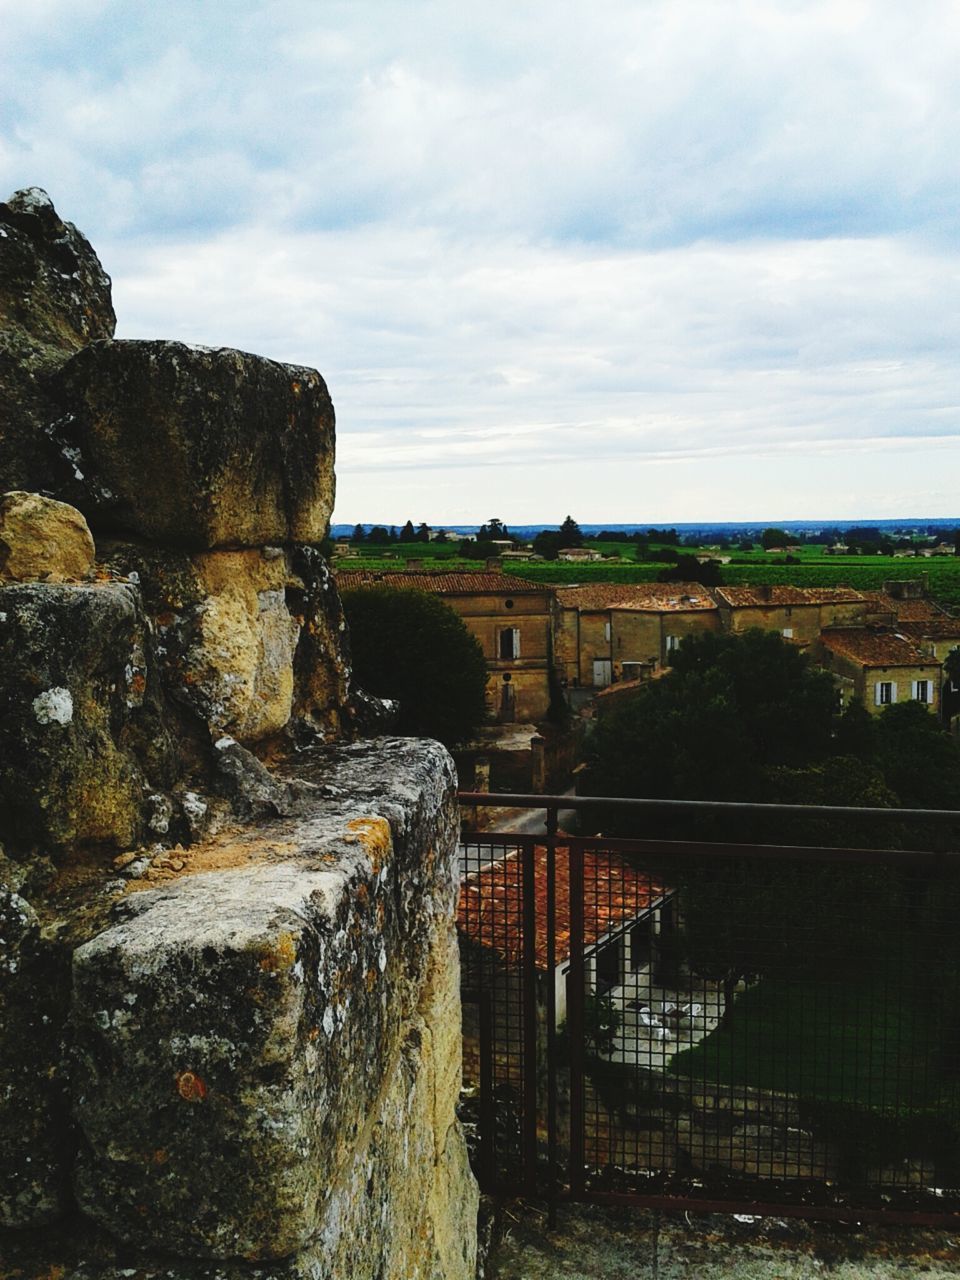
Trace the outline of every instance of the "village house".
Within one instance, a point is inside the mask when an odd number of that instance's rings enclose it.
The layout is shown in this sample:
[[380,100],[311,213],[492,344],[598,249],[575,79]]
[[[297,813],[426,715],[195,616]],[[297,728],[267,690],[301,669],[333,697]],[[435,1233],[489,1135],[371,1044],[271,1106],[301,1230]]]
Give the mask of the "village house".
[[[583,947],[586,990],[596,995],[635,991],[644,980],[657,980],[664,937],[677,926],[674,892],[645,872],[640,871],[615,852],[583,849]],[[523,921],[523,879],[519,849],[462,878],[457,925],[461,936],[483,948],[510,971],[520,971],[524,956]],[[566,1017],[566,983],[571,961],[570,850],[562,845],[555,850],[554,964],[551,972],[548,944],[547,880],[548,850],[540,844],[534,848],[533,869],[535,907],[533,949],[541,1002],[545,1004],[547,983],[554,985],[557,1023]]]
[[603,583],[556,588],[557,611],[555,657],[563,679],[571,686],[602,689],[615,680],[635,678],[670,662],[670,656],[686,636],[720,628],[718,607],[709,590],[696,582],[622,584]]
[[579,547],[568,547],[558,550],[557,557],[559,561],[568,562],[595,562],[603,559],[602,553],[593,548]]
[[804,647],[814,642],[824,627],[863,625],[866,620],[867,602],[862,593],[847,587],[801,587],[767,584],[749,586],[724,586],[713,589],[719,606],[723,631],[735,634],[754,628],[777,631],[784,637]]
[[458,613],[480,644],[487,664],[487,704],[490,718],[498,723],[537,722],[547,716],[551,700],[552,630],[553,589],[499,572],[378,572],[353,570],[337,574],[338,587],[343,590],[379,585],[399,590],[417,590],[437,595]]
[[907,636],[890,631],[864,627],[838,627],[825,630],[814,647],[814,661],[835,676],[844,704],[854,696],[873,714],[880,714],[886,707],[907,701],[916,701],[938,714],[940,709],[942,672],[940,662]]

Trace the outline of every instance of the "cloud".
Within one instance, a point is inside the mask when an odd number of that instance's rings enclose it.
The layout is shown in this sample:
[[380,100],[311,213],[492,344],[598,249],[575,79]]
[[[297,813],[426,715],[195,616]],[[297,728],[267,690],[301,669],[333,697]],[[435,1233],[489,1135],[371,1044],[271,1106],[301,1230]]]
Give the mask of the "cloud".
[[[399,518],[461,485],[460,507],[490,502],[463,478],[473,471],[539,519],[584,497],[599,519],[628,506],[640,471],[659,468],[665,518],[682,519],[684,503],[725,502],[749,514],[757,501],[835,501],[875,502],[848,479],[857,466],[874,494],[891,492],[877,458],[892,457],[919,502],[938,490],[914,457],[957,447],[956,353],[960,336],[954,166],[960,143],[959,27],[949,0],[919,0],[909,10],[891,0],[669,0],[463,5],[450,0],[280,0],[270,3],[177,0],[134,6],[115,0],[39,0],[31,7],[0,0],[0,184],[47,186],[61,211],[88,234],[113,276],[122,333],[235,345],[318,366],[329,379],[340,417],[340,504],[344,519]],[[844,473],[818,479],[800,454]]]

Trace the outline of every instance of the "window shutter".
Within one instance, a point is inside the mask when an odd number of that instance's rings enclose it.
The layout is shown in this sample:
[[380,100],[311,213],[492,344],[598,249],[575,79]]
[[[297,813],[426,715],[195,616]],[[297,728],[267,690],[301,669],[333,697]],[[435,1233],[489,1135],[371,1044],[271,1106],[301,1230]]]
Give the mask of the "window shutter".
[[882,706],[882,682],[878,681],[875,686],[875,705]]
[[520,630],[517,628],[513,628],[513,656],[515,659],[520,657]]
[[891,704],[897,703],[897,688],[898,690],[897,682],[891,682]]
[[918,696],[919,681],[911,681],[911,699],[916,700]]

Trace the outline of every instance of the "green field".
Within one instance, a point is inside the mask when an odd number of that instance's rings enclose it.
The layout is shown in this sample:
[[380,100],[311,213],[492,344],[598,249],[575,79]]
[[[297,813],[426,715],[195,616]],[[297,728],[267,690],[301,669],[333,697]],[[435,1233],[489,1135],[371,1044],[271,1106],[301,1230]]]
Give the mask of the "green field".
[[[949,608],[960,613],[960,557],[827,556],[821,546],[804,546],[796,554],[797,563],[784,563],[783,559],[761,551],[717,553],[733,555],[731,563],[721,567],[722,580],[727,585],[784,584],[803,586],[847,585],[861,590],[878,590],[886,580],[927,577],[931,596]],[[556,562],[504,563],[505,572],[539,583],[564,585],[594,582],[653,582],[667,566],[663,561],[636,561],[634,544],[590,543],[598,550],[618,557],[604,563],[568,564]],[[360,557],[339,561],[339,569],[364,568],[386,571],[403,569],[410,559],[421,559],[425,568],[470,571],[482,570],[486,562],[459,557],[457,544],[414,543],[380,548],[362,544]],[[683,554],[695,554],[695,549],[683,548]]]

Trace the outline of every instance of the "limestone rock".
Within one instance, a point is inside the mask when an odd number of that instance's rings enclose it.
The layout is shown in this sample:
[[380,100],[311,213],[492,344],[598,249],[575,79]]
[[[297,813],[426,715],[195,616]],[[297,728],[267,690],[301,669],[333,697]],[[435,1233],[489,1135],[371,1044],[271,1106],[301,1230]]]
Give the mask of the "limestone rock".
[[45,192],[32,188],[17,193],[0,206],[0,491],[19,489],[55,489],[76,480],[74,460],[64,455],[46,428],[59,415],[48,390],[49,379],[72,353],[93,339],[112,337],[115,327],[110,282],[90,244],[74,226],[61,220]]
[[342,711],[348,699],[348,669],[341,645],[343,617],[336,586],[323,558],[310,547],[205,552],[193,555],[143,547],[133,542],[102,541],[101,545],[103,571],[136,581],[157,634],[160,669],[168,698],[194,722],[180,726],[184,736],[202,726],[206,741],[228,735],[247,747],[289,730],[300,742],[319,736],[329,741],[342,735]]
[[[455,782],[449,757],[437,744],[385,740],[316,757],[316,806],[305,818],[276,822],[253,837],[223,837],[207,851],[213,869],[126,899],[130,915],[75,952],[73,1015],[77,1049],[73,1106],[84,1137],[75,1185],[80,1206],[120,1239],[195,1257],[283,1258],[322,1241],[324,1252],[346,1247],[343,1237],[352,1214],[358,1249],[380,1213],[396,1213],[396,1238],[421,1248],[425,1199],[443,1195],[447,1144],[459,1078],[455,951],[451,950],[451,908],[457,884]],[[366,1206],[362,1188],[372,1177],[376,1204]]]
[[57,585],[33,583],[0,587],[0,836],[11,850],[35,848],[52,854],[84,841],[127,849],[145,828],[147,799],[152,789],[170,785],[178,772],[147,657],[148,632],[137,590],[126,584]]
[[80,512],[68,505],[33,493],[15,491],[5,495],[0,502],[0,580],[59,582],[84,579],[91,576],[95,555],[94,543],[86,522]]
[[325,383],[318,372],[225,348],[203,348],[165,341],[97,341],[84,348],[65,365],[58,379],[58,391],[65,415],[60,426],[74,439],[84,469],[91,469],[103,497],[92,510],[83,509],[95,531],[124,531],[166,545],[198,549],[320,542],[326,534],[333,503],[334,411]]

